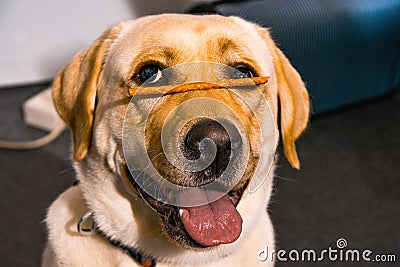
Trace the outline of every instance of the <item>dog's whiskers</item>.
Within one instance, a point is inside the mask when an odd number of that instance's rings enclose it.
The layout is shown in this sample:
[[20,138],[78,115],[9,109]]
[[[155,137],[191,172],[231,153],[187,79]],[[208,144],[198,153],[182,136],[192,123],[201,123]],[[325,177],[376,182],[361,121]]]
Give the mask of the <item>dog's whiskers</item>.
[[285,181],[295,182],[297,180],[293,179],[284,177],[279,175],[275,175],[275,178]]
[[60,175],[70,172],[73,172],[75,170],[72,168],[69,168],[65,169],[59,172]]

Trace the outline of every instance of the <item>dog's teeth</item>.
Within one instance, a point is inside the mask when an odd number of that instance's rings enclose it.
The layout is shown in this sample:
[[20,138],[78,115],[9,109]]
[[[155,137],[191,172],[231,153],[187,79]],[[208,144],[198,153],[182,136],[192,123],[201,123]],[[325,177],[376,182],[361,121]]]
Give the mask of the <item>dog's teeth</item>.
[[184,211],[183,210],[183,209],[179,209],[179,214],[181,218]]

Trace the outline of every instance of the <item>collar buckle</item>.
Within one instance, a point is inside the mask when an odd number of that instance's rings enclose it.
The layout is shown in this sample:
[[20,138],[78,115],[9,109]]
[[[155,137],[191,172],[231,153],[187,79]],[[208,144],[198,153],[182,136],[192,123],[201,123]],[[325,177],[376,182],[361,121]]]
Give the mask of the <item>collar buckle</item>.
[[[86,214],[82,216],[77,225],[77,229],[80,234],[84,236],[88,236],[95,235],[96,233],[96,226],[94,221],[92,212],[87,212]],[[89,228],[85,228],[84,225],[88,223],[91,223],[91,225]]]

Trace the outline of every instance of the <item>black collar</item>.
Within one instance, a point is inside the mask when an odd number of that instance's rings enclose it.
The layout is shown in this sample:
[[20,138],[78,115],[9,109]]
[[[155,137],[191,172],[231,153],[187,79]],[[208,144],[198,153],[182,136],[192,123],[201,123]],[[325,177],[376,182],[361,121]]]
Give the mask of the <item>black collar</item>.
[[[148,257],[144,257],[142,252],[136,248],[127,246],[123,244],[119,241],[110,239],[110,238],[103,234],[102,234],[106,239],[111,244],[121,249],[129,255],[130,255],[132,259],[142,266],[147,267],[155,267],[156,265],[156,260],[153,258]],[[98,233],[102,233],[99,231],[98,229]]]
[[[145,257],[139,249],[125,245],[120,241],[110,238],[97,227],[94,221],[92,212],[88,212],[81,218],[77,224],[77,229],[80,234],[85,235],[93,235],[97,234],[103,237],[112,245],[121,249],[131,257],[135,261],[140,265],[146,267],[155,267],[157,260],[151,257]],[[88,222],[90,219],[91,223],[91,228],[83,228],[83,224]]]

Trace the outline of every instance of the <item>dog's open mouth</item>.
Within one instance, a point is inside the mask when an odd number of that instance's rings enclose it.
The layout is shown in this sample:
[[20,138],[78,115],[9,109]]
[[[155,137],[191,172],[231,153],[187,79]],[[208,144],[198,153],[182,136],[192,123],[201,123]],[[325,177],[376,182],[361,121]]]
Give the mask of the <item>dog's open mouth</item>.
[[[148,194],[138,185],[130,174],[129,170],[127,170],[130,181],[150,207],[158,213],[163,219],[165,228],[171,238],[175,241],[184,246],[201,248],[232,243],[238,239],[242,230],[242,218],[236,208],[244,192],[248,185],[248,181],[238,188],[230,191],[226,194],[216,200],[204,205],[193,207],[180,207],[168,204],[157,200]],[[183,193],[177,197],[184,198],[196,198],[206,200],[219,192],[211,191],[208,192],[194,189],[189,193]]]

